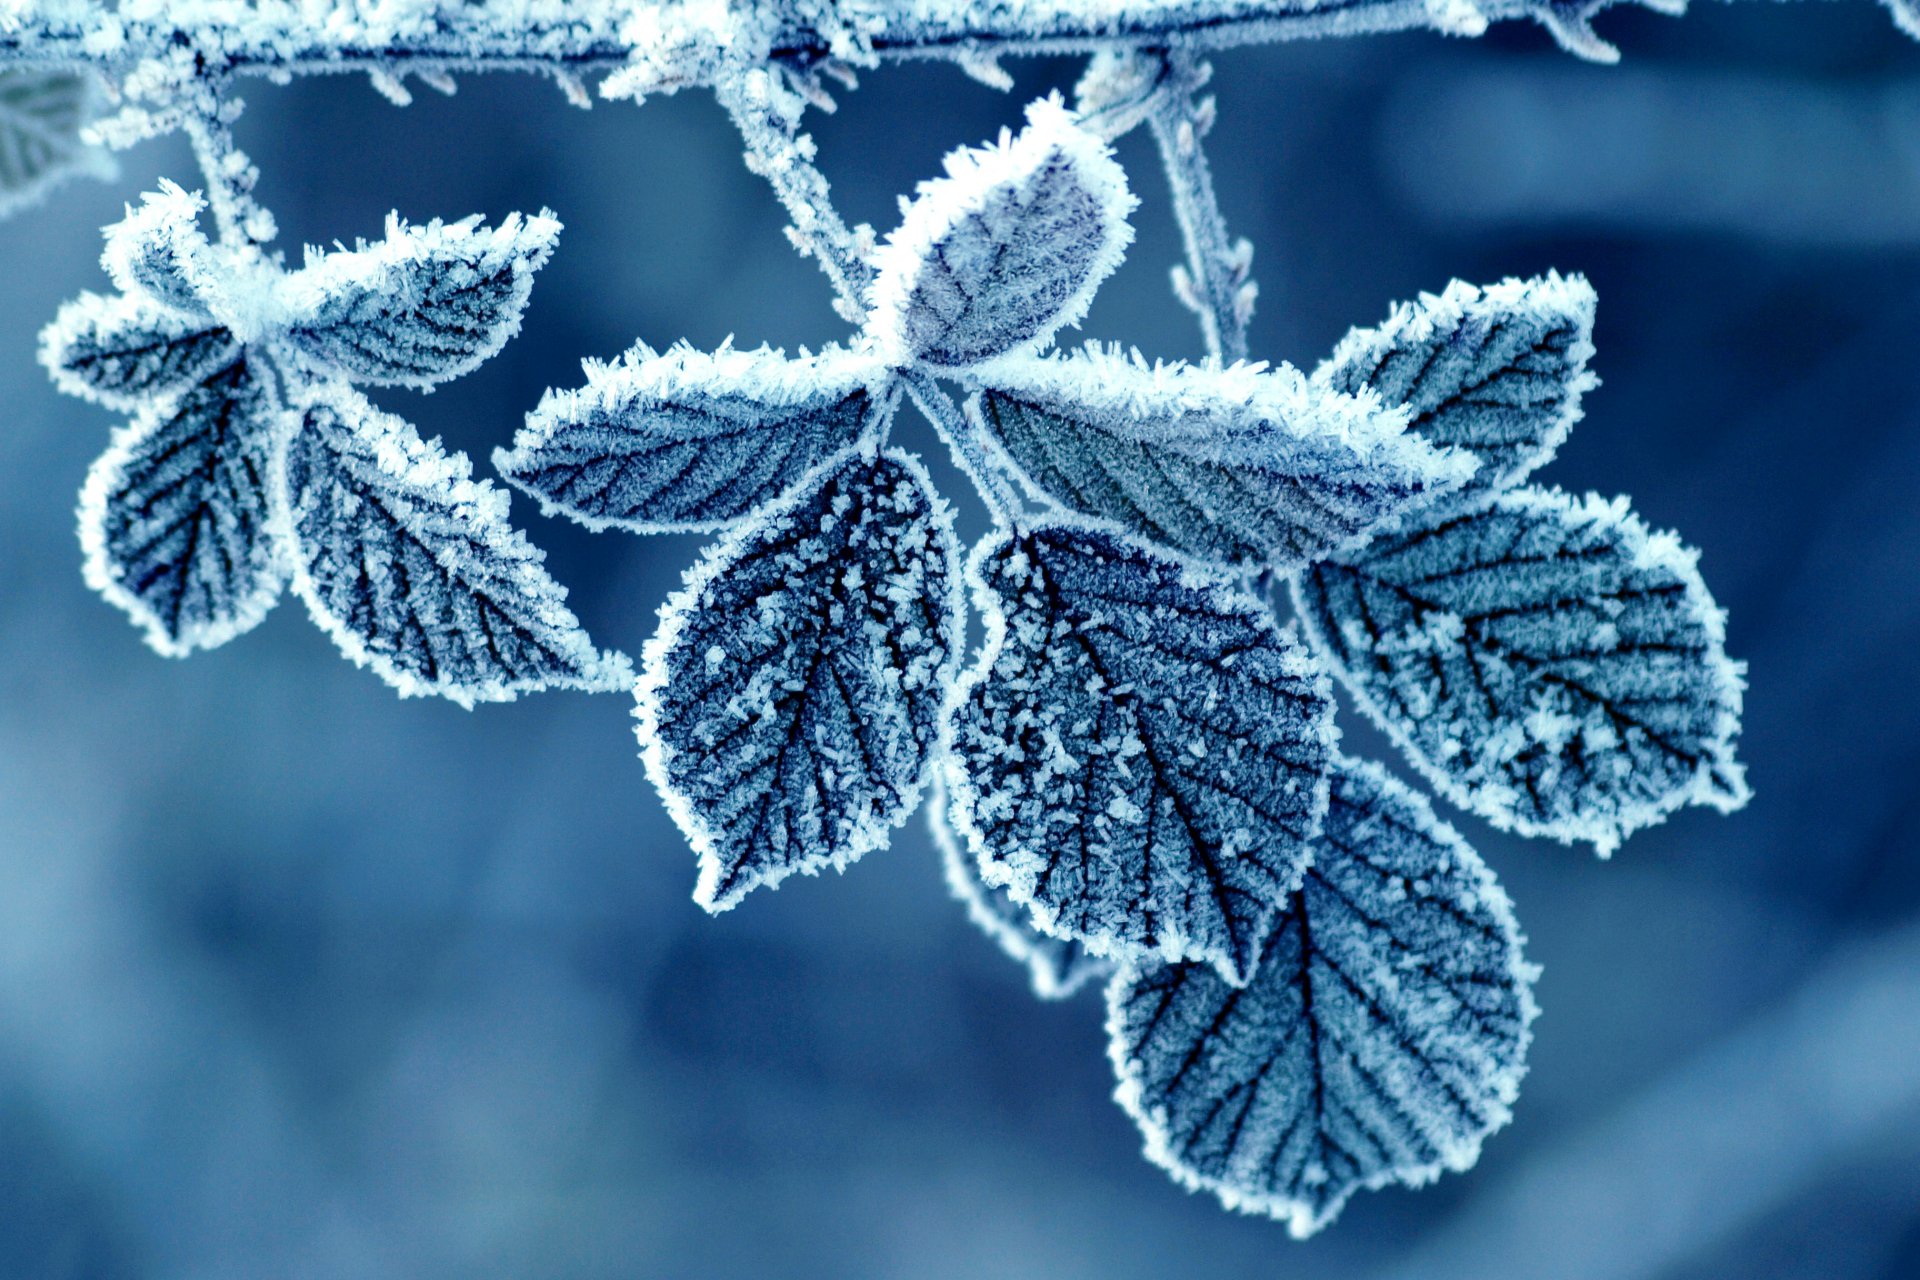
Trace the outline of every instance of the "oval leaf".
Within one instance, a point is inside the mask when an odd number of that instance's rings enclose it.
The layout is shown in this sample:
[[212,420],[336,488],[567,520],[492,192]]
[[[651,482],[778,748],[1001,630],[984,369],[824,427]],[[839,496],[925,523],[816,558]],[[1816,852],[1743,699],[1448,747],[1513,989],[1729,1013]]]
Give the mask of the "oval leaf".
[[1475,469],[1471,458],[1438,450],[1404,430],[1404,414],[1381,411],[1378,402],[1316,388],[1295,370],[1242,365],[1224,370],[1180,364],[1147,367],[1138,359],[1092,348],[1065,358],[1037,360],[996,371],[995,384],[969,402],[969,416],[1002,446],[1032,490],[1072,510],[1105,518],[1175,550],[1228,565],[1255,564],[1286,571],[1353,545],[1409,506],[1456,487]]
[[1596,298],[1586,279],[1550,273],[1543,278],[1511,279],[1485,289],[1455,281],[1442,293],[1399,306],[1379,329],[1354,329],[1313,376],[1318,384],[1351,394],[1370,388],[1388,405],[1410,408],[1412,430],[1435,444],[1469,452],[1479,460],[1479,470],[1468,483],[1436,505],[1440,511],[1460,511],[1514,485],[1550,460],[1580,417],[1582,398],[1599,381],[1586,367],[1594,352],[1592,337]]
[[513,699],[520,691],[555,688],[607,691],[631,687],[632,673],[623,656],[597,652],[564,602],[566,593],[542,568],[544,556],[507,523],[506,494],[470,477],[467,459],[420,440],[412,427],[341,385],[305,388],[297,405],[301,418],[285,451],[278,491],[296,563],[294,585],[315,620],[352,660],[371,669],[405,696],[440,694],[461,705]]
[[40,361],[62,391],[115,408],[136,409],[156,399],[172,396],[213,368],[226,369],[240,353],[228,329],[158,305],[140,296],[84,294],[65,304],[41,335]]
[[258,624],[276,601],[287,575],[286,554],[270,525],[267,482],[277,412],[271,392],[244,359],[235,359],[206,375],[166,410],[145,413],[120,431],[89,473],[80,498],[80,530],[87,583],[140,624],[151,647],[171,657],[218,645]]
[[1538,971],[1521,959],[1520,938],[1509,903],[1479,858],[1419,797],[1374,766],[1342,760],[1336,768],[1325,826],[1303,886],[1279,921],[1250,985],[1236,990],[1203,965],[1156,966],[1117,977],[1109,991],[1110,1052],[1121,1082],[1115,1096],[1144,1129],[1147,1155],[1185,1185],[1213,1191],[1227,1206],[1283,1219],[1297,1238],[1327,1226],[1355,1190],[1401,1183],[1414,1187],[1475,1162],[1484,1136],[1505,1124],[1518,1090],[1535,1010],[1530,988]]
[[651,532],[716,531],[776,500],[828,457],[853,445],[881,410],[872,388],[885,374],[874,359],[835,350],[791,360],[770,349],[702,353],[681,347],[657,356],[641,348],[612,364],[588,363],[585,388],[546,395],[516,437],[513,449],[496,451],[495,464],[509,482],[538,499],[547,514],[564,514],[591,528]]
[[936,781],[928,808],[929,829],[939,851],[950,891],[964,906],[970,920],[1008,956],[1028,968],[1034,993],[1044,999],[1064,999],[1074,994],[1089,981],[1104,980],[1113,971],[1112,961],[1094,954],[1081,942],[1044,933],[1033,924],[1031,911],[1013,900],[1005,888],[988,885],[980,876],[978,868],[947,821],[944,788]]
[[1696,555],[1670,534],[1653,534],[1619,501],[1524,488],[1501,497],[1488,510],[1373,543],[1359,556],[1311,567],[1295,583],[1299,611],[1360,702],[1448,798],[1522,834],[1591,841],[1604,855],[1624,836],[1691,802],[1735,809],[1748,795],[1734,751],[1742,700],[1743,668],[1725,654],[1723,619],[1696,571]]
[[33,203],[61,181],[82,174],[109,178],[115,167],[102,149],[82,143],[81,132],[96,116],[100,92],[97,80],[88,72],[36,67],[19,67],[0,71],[0,217]]
[[1100,283],[1118,266],[1133,235],[1126,219],[1136,202],[1127,189],[1124,174],[1102,141],[1081,129],[1057,99],[1030,104],[1026,129],[983,149],[958,149],[946,158],[947,177],[926,182],[879,254],[869,330],[877,348],[894,364],[920,363],[941,369],[965,370],[1013,352],[1038,350],[1060,327],[1080,321]]
[[916,460],[902,453],[852,451],[824,465],[814,480],[762,518],[712,546],[662,612],[662,626],[648,645],[637,691],[638,732],[648,773],[701,860],[695,900],[713,912],[731,908],[752,888],[829,867],[839,870],[885,841],[920,799],[959,642],[956,552],[949,512]]
[[470,371],[496,352],[518,330],[534,273],[549,259],[561,226],[548,212],[527,219],[515,213],[491,229],[474,217],[455,223],[412,227],[392,217],[385,241],[351,251],[310,253],[306,267],[286,280],[281,301],[289,317],[288,341],[307,357],[354,381],[426,388]]
[[968,571],[986,626],[984,653],[958,689],[947,781],[955,827],[968,838],[989,884],[1005,885],[1045,931],[1082,940],[1096,953],[1119,958],[1205,959],[1232,982],[1245,982],[1279,905],[1298,883],[1326,800],[1326,769],[1334,733],[1325,680],[1306,651],[1276,629],[1266,608],[1224,579],[1097,526],[1053,523],[990,539],[978,549]]

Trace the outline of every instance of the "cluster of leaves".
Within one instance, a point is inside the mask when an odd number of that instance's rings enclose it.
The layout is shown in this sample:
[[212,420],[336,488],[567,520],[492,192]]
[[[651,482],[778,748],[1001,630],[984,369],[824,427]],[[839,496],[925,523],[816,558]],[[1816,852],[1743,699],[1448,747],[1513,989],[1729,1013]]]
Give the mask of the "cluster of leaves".
[[[700,858],[697,900],[718,911],[789,875],[841,867],[886,842],[932,783],[950,880],[972,915],[1055,996],[1107,974],[1118,1096],[1146,1132],[1148,1154],[1182,1180],[1311,1232],[1357,1190],[1468,1165],[1515,1097],[1534,1009],[1516,922],[1488,869],[1418,793],[1336,748],[1330,670],[1446,797],[1505,828],[1610,847],[1690,801],[1733,807],[1746,793],[1733,752],[1743,682],[1690,553],[1613,503],[1526,486],[1573,425],[1588,387],[1594,296],[1584,281],[1554,276],[1427,296],[1348,338],[1311,377],[1289,367],[1155,364],[1112,350],[1047,351],[1125,252],[1132,199],[1109,151],[1054,102],[1040,102],[1021,134],[951,156],[877,254],[862,332],[851,346],[790,358],[773,351],[635,351],[543,402],[496,464],[511,483],[592,528],[721,533],[664,609],[637,686],[639,736],[649,772]],[[951,517],[915,459],[885,444],[903,386],[924,375],[958,382],[981,456],[1027,495],[961,565]],[[1304,627],[1281,627],[1255,582],[1290,581]],[[963,668],[963,582],[984,625],[980,649]]]
[[410,227],[394,219],[380,243],[309,255],[302,270],[286,272],[248,243],[213,245],[199,229],[200,198],[168,185],[108,230],[103,263],[119,292],[79,296],[42,333],[42,360],[62,389],[131,415],[88,475],[79,506],[87,581],[136,620],[155,650],[177,656],[222,644],[258,624],[289,584],[341,650],[407,694],[440,694],[467,705],[541,687],[624,688],[632,677],[625,659],[593,648],[530,544],[506,522],[506,494],[469,476],[470,465],[375,406],[352,384],[427,388],[475,368],[516,331],[533,275],[550,254],[560,227],[550,216]]

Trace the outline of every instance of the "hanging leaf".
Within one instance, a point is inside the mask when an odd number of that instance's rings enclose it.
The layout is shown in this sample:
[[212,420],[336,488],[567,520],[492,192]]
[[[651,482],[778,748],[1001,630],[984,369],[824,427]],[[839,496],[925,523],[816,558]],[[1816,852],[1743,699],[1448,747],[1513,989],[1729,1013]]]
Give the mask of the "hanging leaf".
[[1297,1238],[1327,1226],[1355,1190],[1398,1183],[1417,1186],[1476,1161],[1483,1138],[1506,1123],[1522,1077],[1534,1008],[1530,987],[1538,971],[1521,958],[1520,937],[1508,901],[1478,857],[1418,796],[1372,765],[1342,760],[1335,767],[1329,810],[1304,884],[1281,917],[1250,984],[1237,990],[1204,965],[1157,965],[1121,974],[1109,989],[1110,1052],[1121,1082],[1116,1096],[1145,1132],[1147,1155],[1185,1185],[1213,1191],[1227,1206],[1283,1219]]
[[978,549],[968,572],[987,630],[982,656],[958,689],[948,777],[951,818],[979,856],[983,878],[1033,910],[1035,925],[1117,959],[1205,959],[1235,984],[1246,981],[1279,905],[1298,883],[1325,803],[1325,773],[1334,733],[1324,677],[1292,638],[1277,631],[1266,608],[1229,582],[1105,528],[1061,521],[991,538]]
[[773,886],[791,874],[840,869],[883,843],[918,803],[959,641],[956,553],[950,514],[917,461],[902,453],[853,450],[829,462],[791,498],[712,546],[662,612],[661,627],[647,647],[637,695],[638,732],[648,773],[701,860],[695,900],[714,912],[730,908],[755,886]]
[[971,418],[1002,445],[1032,490],[1075,511],[1105,518],[1173,549],[1227,565],[1259,565],[1287,571],[1354,544],[1402,510],[1462,483],[1475,469],[1471,457],[1436,449],[1404,430],[1405,413],[1381,410],[1377,400],[1327,392],[1293,370],[1240,365],[1224,370],[1183,364],[1147,366],[1138,358],[1090,347],[1070,356],[1003,365],[968,407]]
[[1586,366],[1593,355],[1594,291],[1582,276],[1509,279],[1485,289],[1455,281],[1442,293],[1399,306],[1379,329],[1354,329],[1314,374],[1316,384],[1352,394],[1371,387],[1388,406],[1406,405],[1412,412],[1411,430],[1435,444],[1471,453],[1481,464],[1471,480],[1422,516],[1422,520],[1480,505],[1490,494],[1508,489],[1550,460],[1580,417],[1582,396],[1599,382]]
[[586,364],[587,385],[579,390],[547,394],[517,436],[512,450],[496,451],[494,464],[511,483],[539,500],[546,514],[563,514],[595,529],[616,528],[637,532],[716,531],[781,497],[826,458],[853,445],[885,411],[885,372],[873,358],[835,350],[791,360],[770,349],[704,354],[681,346],[659,356],[641,347],[613,364]]
[[211,368],[227,368],[240,353],[229,331],[207,319],[198,319],[157,305],[142,297],[83,293],[63,306],[41,335],[41,361],[61,391],[115,408],[133,410],[181,391]]
[[1100,283],[1118,266],[1133,235],[1126,219],[1136,202],[1127,189],[1124,174],[1103,142],[1081,128],[1056,98],[1030,104],[1027,125],[1017,137],[1003,132],[998,145],[954,151],[944,161],[948,176],[924,183],[879,255],[868,330],[880,352],[896,364],[920,363],[947,370],[964,370],[1012,353],[1038,350],[1059,328],[1080,321]]
[[210,260],[217,254],[198,227],[198,219],[206,204],[203,198],[163,179],[157,191],[144,194],[141,205],[130,208],[124,220],[106,228],[102,264],[116,285],[128,295],[148,299],[174,311],[204,319],[210,315],[201,293],[210,289],[215,269]]
[[295,350],[354,381],[426,388],[468,372],[499,350],[518,330],[534,273],[549,259],[561,227],[549,212],[530,218],[511,214],[496,227],[483,226],[478,217],[415,228],[390,217],[385,241],[353,250],[322,253],[310,249],[306,267],[283,282],[280,302],[290,318],[287,336]]
[[1295,582],[1298,608],[1323,652],[1328,653],[1362,704],[1449,799],[1519,833],[1593,842],[1604,855],[1628,834],[1691,802],[1736,809],[1748,795],[1733,743],[1739,727],[1744,668],[1724,653],[1723,618],[1695,569],[1697,556],[1672,535],[1651,532],[1619,501],[1524,488],[1500,497],[1488,510],[1376,542],[1346,562],[1312,566]]
[[48,190],[70,177],[82,174],[104,178],[113,176],[115,166],[104,151],[81,141],[81,131],[95,118],[99,89],[91,73],[35,67],[21,67],[0,71],[0,217],[40,200]]
[[1114,969],[1111,961],[1093,954],[1083,943],[1043,932],[1033,924],[1031,910],[1015,902],[1005,888],[989,886],[980,877],[976,863],[947,822],[945,791],[936,778],[928,808],[929,829],[940,852],[949,889],[965,908],[970,920],[1008,956],[1028,968],[1033,992],[1042,999],[1062,999],[1072,996],[1088,982],[1106,979]]
[[255,626],[276,602],[286,577],[286,556],[269,525],[266,483],[278,412],[271,392],[245,359],[235,358],[204,376],[164,410],[144,413],[121,429],[90,471],[80,498],[80,530],[87,583],[136,620],[153,648],[169,657],[214,647]]
[[279,486],[296,561],[294,585],[315,620],[353,661],[370,668],[405,696],[438,694],[464,706],[512,699],[521,691],[554,688],[608,691],[630,687],[633,674],[623,656],[596,651],[542,565],[544,556],[507,523],[507,495],[484,482],[471,480],[467,459],[420,440],[412,427],[340,384],[303,388],[296,407],[301,419],[286,450]]

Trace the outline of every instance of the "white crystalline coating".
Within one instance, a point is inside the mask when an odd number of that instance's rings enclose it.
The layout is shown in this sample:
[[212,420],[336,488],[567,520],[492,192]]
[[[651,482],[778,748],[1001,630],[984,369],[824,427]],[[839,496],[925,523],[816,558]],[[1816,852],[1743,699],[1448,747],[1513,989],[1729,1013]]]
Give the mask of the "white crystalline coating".
[[1126,219],[1137,202],[1127,188],[1124,173],[1102,140],[1081,128],[1056,97],[1031,103],[1026,128],[983,148],[961,148],[945,157],[946,177],[922,183],[901,224],[878,251],[868,330],[877,349],[894,364],[919,363],[942,370],[969,370],[1010,354],[1036,352],[1059,329],[1082,319],[1099,284],[1120,264],[1133,233]]
[[1004,886],[1043,931],[1080,940],[1098,954],[1122,960],[1203,960],[1235,984],[1246,982],[1281,904],[1299,882],[1326,803],[1326,773],[1335,735],[1326,677],[1296,640],[1276,629],[1267,608],[1216,571],[1162,553],[1116,529],[1075,520],[1043,523],[982,542],[969,565],[969,580],[986,625],[984,649],[955,692],[945,773],[950,819],[968,842],[989,885]]
[[1213,1191],[1229,1208],[1275,1217],[1301,1238],[1329,1224],[1354,1191],[1399,1183],[1416,1187],[1474,1164],[1485,1136],[1507,1123],[1525,1067],[1537,970],[1521,958],[1521,936],[1506,896],[1479,858],[1416,794],[1373,765],[1342,759],[1335,767],[1329,810],[1305,881],[1279,920],[1250,985],[1237,990],[1204,965],[1154,965],[1118,974],[1108,990],[1110,1052],[1120,1082],[1115,1095],[1146,1135],[1146,1154],[1186,1186]]
[[791,874],[838,870],[885,843],[918,802],[925,783],[960,642],[957,548],[950,513],[918,462],[905,453],[860,448],[830,459],[789,498],[711,546],[661,612],[661,626],[646,648],[636,694],[636,727],[648,773],[700,860],[695,900],[715,913],[730,908],[755,886],[775,886]]
[[146,193],[138,207],[129,207],[124,220],[106,228],[102,265],[116,285],[129,296],[142,296],[184,314],[200,317],[209,315],[201,294],[208,284],[214,250],[198,227],[198,219],[206,201],[197,193],[188,193],[175,184],[162,179],[158,191]]
[[441,695],[463,706],[511,699],[524,691],[555,688],[610,691],[630,688],[632,671],[624,656],[596,650],[564,602],[566,593],[542,568],[543,554],[507,523],[507,494],[471,477],[467,458],[420,439],[410,424],[379,410],[343,384],[310,384],[297,392],[291,438],[275,460],[276,520],[293,551],[295,591],[347,657],[371,669],[405,696]]
[[[101,91],[96,77],[85,70],[42,66],[25,66],[0,70],[0,218],[36,202],[59,183],[73,176],[112,177],[116,168],[105,152],[82,141],[81,132],[98,113]],[[0,16],[0,32],[7,30],[4,18]]]
[[595,530],[615,528],[637,532],[718,531],[780,497],[827,458],[852,445],[887,413],[887,372],[873,356],[833,349],[793,359],[766,348],[703,353],[681,345],[659,356],[641,346],[613,363],[587,362],[584,388],[545,394],[509,449],[495,452],[495,466],[510,483],[539,500],[546,514],[564,514]]
[[1550,273],[1542,277],[1509,280],[1484,288],[1454,281],[1441,293],[1399,305],[1379,328],[1353,330],[1314,374],[1315,383],[1348,393],[1371,389],[1387,404],[1411,410],[1411,430],[1435,444],[1468,452],[1480,461],[1479,471],[1460,489],[1407,515],[1408,526],[1481,505],[1493,494],[1511,487],[1550,460],[1582,414],[1582,396],[1599,382],[1586,366],[1593,355],[1594,291],[1583,277]]
[[518,331],[535,272],[550,258],[561,225],[545,211],[529,218],[515,213],[490,228],[476,216],[457,222],[410,226],[392,215],[383,241],[350,250],[322,252],[309,248],[306,267],[284,279],[278,291],[289,343],[306,357],[333,372],[357,382],[427,388],[470,371],[492,355]]
[[1077,993],[1087,982],[1106,979],[1113,971],[1112,961],[1091,952],[1085,945],[1073,939],[1057,937],[1034,927],[1029,909],[1015,902],[1005,888],[988,885],[981,877],[977,865],[947,821],[945,792],[936,775],[927,807],[929,829],[939,850],[950,892],[965,908],[970,920],[1008,956],[1028,968],[1033,992],[1042,999],[1065,999]]
[[1370,392],[1356,397],[1312,383],[1292,367],[1156,365],[1091,346],[1069,356],[1002,362],[989,385],[968,403],[969,415],[1003,450],[1033,492],[1074,511],[1108,519],[1175,550],[1227,565],[1264,565],[1284,572],[1356,544],[1399,512],[1460,486],[1476,469],[1471,455],[1437,448],[1405,430],[1406,411],[1382,406]]
[[180,395],[140,414],[115,433],[111,446],[91,467],[78,504],[86,583],[133,618],[155,650],[170,657],[215,647],[257,625],[277,600],[288,573],[287,554],[270,523],[267,479],[279,413],[270,387],[231,349],[225,362],[205,373]]
[[1696,554],[1671,534],[1651,531],[1619,500],[1523,487],[1503,495],[1482,511],[1379,540],[1348,560],[1311,566],[1295,580],[1295,602],[1317,648],[1330,658],[1365,710],[1390,733],[1441,793],[1508,830],[1592,843],[1605,855],[1627,835],[1695,802],[1731,811],[1749,795],[1735,752],[1745,668],[1725,655],[1724,618],[1698,575]]
[[128,410],[162,406],[210,369],[228,365],[240,352],[229,331],[211,320],[161,306],[140,295],[83,293],[63,306],[41,335],[40,361],[61,391],[117,409]]
[[1910,36],[1920,40],[1920,4],[1913,0],[1884,0],[1897,26]]

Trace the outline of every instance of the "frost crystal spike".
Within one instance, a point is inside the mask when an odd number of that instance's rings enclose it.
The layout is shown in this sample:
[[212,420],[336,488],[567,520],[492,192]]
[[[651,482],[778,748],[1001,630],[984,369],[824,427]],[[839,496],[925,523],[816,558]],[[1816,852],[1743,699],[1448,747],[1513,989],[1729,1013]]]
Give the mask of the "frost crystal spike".
[[950,892],[966,909],[969,919],[1007,955],[1028,969],[1033,992],[1042,999],[1064,999],[1076,993],[1089,981],[1104,980],[1113,970],[1112,962],[1091,952],[1082,942],[1045,933],[1033,925],[1030,909],[1014,901],[1006,888],[991,886],[981,879],[977,865],[947,822],[944,788],[936,781],[928,807],[928,826],[940,855]]
[[1484,289],[1455,280],[1444,291],[1398,307],[1378,329],[1354,329],[1314,374],[1315,383],[1354,394],[1370,387],[1389,405],[1409,407],[1412,430],[1433,443],[1471,453],[1481,466],[1462,488],[1421,513],[1422,521],[1482,504],[1491,494],[1510,488],[1550,460],[1580,417],[1582,396],[1599,381],[1586,367],[1593,354],[1594,292],[1583,277],[1550,275],[1528,280],[1511,279]]
[[1744,671],[1724,653],[1724,620],[1696,571],[1697,555],[1671,534],[1651,532],[1619,501],[1524,488],[1500,497],[1486,510],[1373,543],[1360,555],[1311,567],[1296,580],[1296,603],[1310,630],[1368,712],[1388,731],[1443,794],[1508,830],[1591,842],[1604,854],[1628,834],[1691,802],[1736,809],[1748,795],[1735,755]]
[[1227,565],[1267,566],[1284,572],[1356,543],[1404,509],[1460,485],[1475,470],[1472,457],[1438,450],[1405,430],[1405,413],[1383,408],[1370,393],[1360,398],[1312,385],[1294,369],[1239,365],[1224,370],[1180,364],[1148,367],[1139,359],[1091,348],[1073,355],[1004,365],[968,406],[972,418],[1005,449],[1034,490],[1075,511],[1111,520],[1170,548]]
[[1521,959],[1520,938],[1508,901],[1478,857],[1419,797],[1374,766],[1343,760],[1335,767],[1330,806],[1306,881],[1281,917],[1250,985],[1237,990],[1203,965],[1157,965],[1120,973],[1108,990],[1110,1050],[1120,1081],[1116,1096],[1144,1129],[1148,1157],[1189,1186],[1211,1190],[1228,1206],[1281,1218],[1298,1238],[1327,1226],[1355,1190],[1399,1183],[1416,1186],[1475,1162],[1484,1136],[1506,1123],[1524,1070],[1536,970]]
[[1279,907],[1299,881],[1326,802],[1326,772],[1334,731],[1325,678],[1291,637],[1276,630],[1266,608],[1221,576],[1168,557],[1114,531],[1077,523],[1052,523],[990,538],[977,549],[968,573],[986,625],[985,650],[958,690],[947,781],[954,825],[969,841],[988,883],[1006,886],[1044,931],[1082,940],[1096,953],[1123,959],[1205,960],[1234,984],[1247,981]]
[[385,240],[353,250],[323,253],[310,249],[306,267],[287,278],[282,303],[290,317],[287,338],[293,347],[324,368],[358,382],[427,388],[470,371],[496,352],[518,331],[534,273],[549,259],[561,227],[550,212],[526,218],[514,213],[496,227],[484,227],[477,216],[453,223],[413,227],[391,217]]
[[661,627],[647,647],[637,694],[637,730],[648,772],[701,861],[695,899],[711,911],[727,910],[755,886],[773,886],[791,874],[841,868],[884,843],[919,802],[960,640],[957,554],[950,514],[917,461],[901,452],[858,449],[831,460],[793,497],[712,546],[662,612]]
[[462,705],[511,699],[523,691],[552,688],[610,691],[630,686],[632,675],[624,657],[596,652],[565,603],[565,592],[542,568],[543,556],[506,522],[506,493],[470,478],[467,459],[420,440],[412,427],[342,386],[314,386],[303,391],[277,486],[296,560],[294,585],[315,620],[352,660],[369,667],[405,696],[440,694]]
[[496,451],[495,465],[511,483],[538,499],[546,513],[566,515],[592,528],[652,532],[719,530],[781,497],[821,462],[851,446],[889,410],[885,371],[873,357],[832,350],[791,360],[772,350],[702,352],[680,346],[660,356],[640,347],[612,364],[587,363],[585,388],[547,394],[507,450]]
[[1102,141],[1080,128],[1058,100],[1040,100],[1028,107],[1028,124],[1017,137],[1004,133],[996,146],[957,149],[946,158],[947,177],[923,183],[899,226],[879,252],[868,330],[877,349],[892,362],[960,371],[1015,353],[1038,351],[1059,328],[1080,321],[1100,283],[1118,266],[1133,234],[1126,220],[1136,202],[1127,189],[1124,174]]
[[226,360],[161,408],[144,412],[116,433],[111,445],[90,470],[80,499],[80,529],[86,581],[141,625],[152,648],[171,657],[216,646],[256,625],[276,602],[287,575],[285,552],[270,527],[267,480],[278,412],[271,392],[244,358],[236,358],[229,347]]

